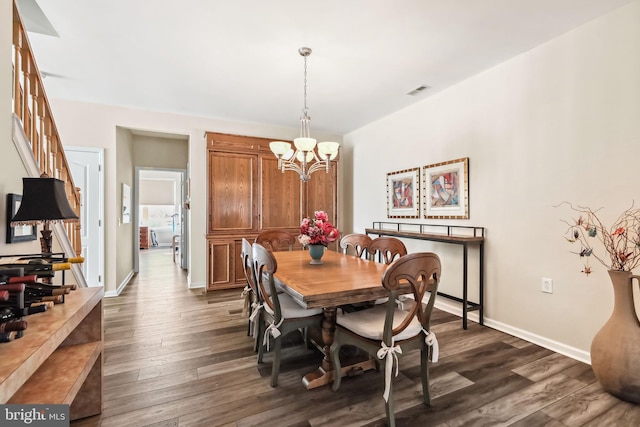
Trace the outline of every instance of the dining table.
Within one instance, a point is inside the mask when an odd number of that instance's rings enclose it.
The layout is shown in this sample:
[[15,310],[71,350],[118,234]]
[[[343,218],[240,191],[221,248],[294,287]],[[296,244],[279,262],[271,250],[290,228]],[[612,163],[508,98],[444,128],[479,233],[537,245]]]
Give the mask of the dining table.
[[[311,259],[307,250],[273,252],[277,265],[275,276],[281,283],[283,290],[302,306],[308,308],[322,308],[324,316],[321,327],[321,338],[317,344],[324,354],[321,364],[315,371],[309,373],[303,377],[303,383],[308,390],[331,383],[335,374],[329,353],[335,331],[337,310],[339,306],[370,301],[389,296],[388,292],[382,285],[381,278],[388,265],[333,251],[326,250],[319,265],[310,263]],[[376,368],[375,360],[369,357],[364,360],[342,366],[340,375],[345,376],[359,373]]]

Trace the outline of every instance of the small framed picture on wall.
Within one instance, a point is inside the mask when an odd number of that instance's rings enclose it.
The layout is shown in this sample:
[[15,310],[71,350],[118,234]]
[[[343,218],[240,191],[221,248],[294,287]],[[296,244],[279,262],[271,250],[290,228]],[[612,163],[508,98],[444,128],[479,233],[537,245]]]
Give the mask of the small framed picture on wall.
[[420,168],[412,168],[410,169],[387,173],[387,196],[388,218],[419,218],[420,214],[420,182],[419,178]]
[[36,240],[37,226],[35,225],[27,225],[11,226],[11,219],[17,212],[22,200],[22,195],[10,193],[7,196],[7,200],[6,219],[7,223],[6,228],[6,243],[13,243]]
[[424,218],[435,219],[469,219],[469,182],[468,178],[469,170],[469,159],[466,157],[449,161],[423,166],[424,205]]

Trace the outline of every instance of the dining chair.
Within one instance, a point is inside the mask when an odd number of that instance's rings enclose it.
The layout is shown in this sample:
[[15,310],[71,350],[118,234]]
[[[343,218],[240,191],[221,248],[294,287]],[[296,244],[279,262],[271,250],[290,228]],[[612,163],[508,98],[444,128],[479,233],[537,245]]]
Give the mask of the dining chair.
[[368,235],[359,233],[352,233],[350,234],[344,235],[340,241],[340,247],[343,253],[347,254],[351,248],[357,257],[369,257],[369,245],[371,244],[372,240]]
[[[248,316],[248,330],[247,334],[255,338],[254,351],[258,352],[258,346],[257,323],[259,318],[261,306],[259,303],[259,299],[257,287],[255,280],[252,249],[252,244],[246,238],[242,238],[242,245],[241,257],[243,269],[247,283],[241,295],[243,299],[243,316]],[[281,283],[275,278],[277,293],[283,292]],[[270,293],[269,288],[265,292]]]
[[372,240],[371,244],[369,246],[369,251],[372,261],[377,259],[388,265],[397,257],[401,257],[406,255],[407,251],[406,247],[402,241],[394,237],[383,236]]
[[[401,257],[406,255],[407,251],[406,247],[402,241],[393,237],[382,236],[372,240],[369,246],[370,259],[375,261],[377,260],[382,262],[387,265],[391,264],[397,257]],[[387,298],[380,298],[374,301],[374,305],[383,304],[387,302]],[[403,303],[406,298],[407,297],[403,296],[396,300],[400,307],[403,307]]]
[[290,233],[282,230],[264,230],[258,234],[254,242],[263,246],[270,251],[293,250],[293,245],[297,238]]
[[260,318],[258,325],[258,339],[262,339],[258,347],[258,363],[262,363],[265,348],[269,352],[271,339],[273,339],[273,356],[271,380],[271,386],[276,388],[280,368],[281,348],[282,338],[292,332],[297,330],[320,325],[323,319],[322,308],[307,309],[303,307],[287,294],[278,294],[273,276],[277,270],[277,263],[272,253],[259,243],[253,243],[252,250],[254,262],[254,273],[261,305]]
[[245,276],[247,283],[242,293],[243,301],[243,315],[248,315],[248,322],[247,335],[254,337],[254,351],[258,351],[258,345],[257,324],[259,317],[260,311],[258,291],[253,270],[253,262],[252,245],[246,238],[242,238],[242,244],[241,259]]
[[[382,274],[382,284],[389,292],[389,298],[386,304],[377,306],[370,309],[337,315],[334,339],[330,349],[331,358],[335,372],[340,372],[341,368],[339,353],[342,345],[352,345],[368,352],[385,363],[385,390],[383,396],[386,408],[387,421],[390,426],[395,426],[393,405],[392,372],[395,364],[396,376],[398,372],[398,358],[410,355],[409,350],[420,349],[421,375],[424,405],[430,406],[428,360],[430,355],[432,362],[437,362],[439,349],[435,335],[430,329],[430,319],[436,296],[441,273],[440,259],[436,254],[427,252],[409,254],[398,259]],[[405,311],[398,308],[394,302],[399,292],[403,292],[406,287],[410,287],[410,293],[420,302],[428,291],[429,295],[427,304],[414,304],[411,310]],[[341,375],[335,375],[332,388],[335,392],[339,389],[341,382]]]

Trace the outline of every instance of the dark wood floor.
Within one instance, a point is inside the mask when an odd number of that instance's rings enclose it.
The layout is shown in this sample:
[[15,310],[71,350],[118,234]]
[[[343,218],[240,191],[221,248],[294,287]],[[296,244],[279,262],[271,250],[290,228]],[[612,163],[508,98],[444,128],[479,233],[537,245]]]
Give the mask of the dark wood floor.
[[[186,289],[186,274],[173,263],[169,249],[155,249],[142,252],[141,271],[119,297],[105,299],[104,411],[102,415],[73,422],[72,426],[243,426],[382,426],[385,419],[382,395],[384,384],[382,373],[371,371],[356,377],[344,379],[340,390],[334,394],[328,387],[307,391],[301,383],[302,375],[314,369],[322,358],[317,351],[305,349],[299,336],[290,337],[284,350],[278,388],[269,387],[270,357],[263,366],[257,366],[252,340],[246,333],[247,320],[242,317],[240,290],[204,294]],[[419,353],[404,354],[400,361],[400,374],[394,381],[396,419],[399,426],[640,426],[640,406],[620,401],[602,391],[589,366],[527,342],[474,323],[466,331],[461,329],[460,318],[437,310],[433,322],[440,345],[440,361],[430,367],[433,407],[421,405]]]

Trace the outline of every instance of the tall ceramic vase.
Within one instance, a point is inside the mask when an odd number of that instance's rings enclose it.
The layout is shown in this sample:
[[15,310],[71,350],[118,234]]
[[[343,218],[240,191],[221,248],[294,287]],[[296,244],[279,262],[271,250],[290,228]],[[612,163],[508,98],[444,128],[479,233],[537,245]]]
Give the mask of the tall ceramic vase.
[[316,244],[316,245],[312,244],[310,245],[309,246],[309,252],[311,259],[310,264],[315,265],[323,264],[322,263],[322,256],[324,255],[325,247],[326,246]]
[[602,328],[595,336],[591,345],[591,359],[593,371],[604,389],[618,398],[635,403],[640,403],[640,322],[635,312],[632,283],[634,278],[640,281],[640,276],[634,276],[629,272],[609,270],[614,292],[614,308],[611,316]]

